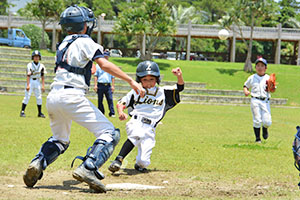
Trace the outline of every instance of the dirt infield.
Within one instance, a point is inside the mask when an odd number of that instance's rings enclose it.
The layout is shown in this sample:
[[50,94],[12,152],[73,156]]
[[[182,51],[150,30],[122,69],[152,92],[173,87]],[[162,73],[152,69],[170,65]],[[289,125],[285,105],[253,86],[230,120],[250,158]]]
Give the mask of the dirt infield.
[[141,174],[132,169],[125,169],[116,175],[112,175],[106,172],[106,177],[103,181],[104,184],[128,183],[149,185],[158,186],[163,186],[163,189],[138,190],[111,190],[104,194],[93,193],[85,183],[81,183],[72,178],[71,171],[67,171],[45,172],[44,177],[37,184],[34,188],[26,188],[22,179],[22,175],[12,177],[4,176],[0,177],[0,199],[61,199],[110,199],[197,199],[203,198],[208,199],[248,199],[257,198],[261,199],[271,197],[279,197],[283,198],[295,189],[295,185],[289,185],[285,183],[272,183],[272,185],[266,185],[259,183],[253,183],[246,181],[237,181],[234,183],[225,183],[221,181],[211,182],[197,180],[199,177],[190,177],[182,178],[180,175],[173,172],[153,170],[146,174]]

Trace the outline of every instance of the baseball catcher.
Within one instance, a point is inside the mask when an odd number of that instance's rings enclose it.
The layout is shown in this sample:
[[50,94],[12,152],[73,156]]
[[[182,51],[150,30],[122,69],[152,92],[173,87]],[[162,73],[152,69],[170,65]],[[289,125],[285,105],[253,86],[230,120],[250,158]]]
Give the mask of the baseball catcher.
[[[299,172],[300,170],[300,128],[299,126],[296,127],[297,131],[297,134],[296,132],[295,137],[292,148],[295,161],[294,164],[296,168],[297,168]],[[298,184],[298,185],[300,189],[300,181]]]

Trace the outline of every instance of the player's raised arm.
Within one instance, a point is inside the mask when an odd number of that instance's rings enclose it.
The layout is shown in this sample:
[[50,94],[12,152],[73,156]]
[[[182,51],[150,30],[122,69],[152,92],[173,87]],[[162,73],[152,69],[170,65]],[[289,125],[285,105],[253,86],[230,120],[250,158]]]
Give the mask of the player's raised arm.
[[142,97],[144,97],[145,93],[145,92],[141,85],[139,84],[135,81],[118,67],[112,63],[108,61],[104,58],[96,58],[95,61],[101,68],[103,70],[106,72],[110,73],[110,74],[123,80],[129,83],[130,85],[135,91],[138,94]]
[[177,76],[178,81],[177,82],[178,85],[184,85],[184,82],[182,74],[182,70],[178,67],[179,68],[172,69],[172,73],[176,76]]

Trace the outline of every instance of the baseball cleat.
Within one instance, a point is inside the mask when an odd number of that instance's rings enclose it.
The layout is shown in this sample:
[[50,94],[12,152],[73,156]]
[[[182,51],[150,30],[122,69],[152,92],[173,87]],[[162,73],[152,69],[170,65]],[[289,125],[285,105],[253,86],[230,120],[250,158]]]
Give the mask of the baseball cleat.
[[142,173],[148,173],[148,172],[147,168],[143,168],[141,167],[137,164],[134,165],[135,170],[136,170]]
[[45,118],[45,115],[43,113],[41,113],[37,115],[39,116],[37,117]]
[[81,182],[84,182],[88,184],[90,188],[94,190],[95,192],[100,193],[106,193],[106,189],[105,185],[101,183],[100,179],[96,176],[94,171],[89,170],[85,168],[83,164],[81,164],[77,169],[73,171],[73,174],[72,174],[75,179]]
[[255,143],[261,143],[261,142],[260,138],[259,140],[256,140]]
[[122,162],[118,160],[114,160],[111,164],[108,169],[109,169],[109,171],[113,172],[113,173],[120,170],[122,163]]
[[20,117],[26,117],[25,113],[23,112],[21,112],[20,115]]
[[42,172],[42,168],[41,163],[39,159],[37,159],[32,162],[31,162],[24,175],[23,176],[23,180],[27,187],[32,187],[36,184],[38,180],[42,178],[43,173]]

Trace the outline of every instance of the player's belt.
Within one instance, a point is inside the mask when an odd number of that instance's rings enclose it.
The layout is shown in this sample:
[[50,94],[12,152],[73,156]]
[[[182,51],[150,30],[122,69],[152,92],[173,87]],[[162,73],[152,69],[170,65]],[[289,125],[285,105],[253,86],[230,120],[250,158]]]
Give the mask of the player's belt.
[[75,88],[73,86],[64,85],[64,89],[66,89]]
[[37,78],[32,78],[32,80],[37,80]]
[[[151,125],[151,121],[152,122],[150,119],[143,117],[141,118],[141,122],[142,122],[146,124]],[[134,115],[134,119],[138,119],[138,116],[136,115]]]
[[97,83],[100,85],[109,86],[111,84],[109,83]]
[[252,95],[252,98],[254,98],[264,101],[265,100],[269,100],[271,98],[259,97],[253,97]]

